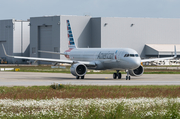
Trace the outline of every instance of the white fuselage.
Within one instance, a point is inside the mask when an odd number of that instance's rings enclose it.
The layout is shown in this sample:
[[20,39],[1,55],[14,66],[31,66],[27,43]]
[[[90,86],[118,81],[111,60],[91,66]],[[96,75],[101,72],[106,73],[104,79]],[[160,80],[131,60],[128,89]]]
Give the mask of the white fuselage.
[[100,48],[80,48],[76,49],[77,48],[70,50],[66,52],[65,52],[68,56],[70,60],[77,61],[85,61],[92,62],[96,63],[97,66],[92,69],[101,70],[109,69],[122,70],[135,69],[139,67],[141,64],[141,60],[136,51],[132,49],[128,48],[120,48],[116,49],[114,48],[110,49]]

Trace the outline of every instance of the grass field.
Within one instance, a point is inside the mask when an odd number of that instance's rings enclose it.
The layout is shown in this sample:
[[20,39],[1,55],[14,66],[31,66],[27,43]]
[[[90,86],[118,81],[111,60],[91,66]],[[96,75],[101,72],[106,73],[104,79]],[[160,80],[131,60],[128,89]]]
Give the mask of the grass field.
[[[152,119],[150,118],[159,119],[180,119],[180,86],[83,86],[65,85],[53,84],[50,86],[41,86],[23,87],[19,86],[11,87],[0,87],[0,118],[25,119],[35,119],[39,118],[44,119],[56,118],[67,119],[141,119]],[[20,72],[39,72],[62,73],[70,73],[69,67],[66,69],[51,69],[51,66],[33,66],[29,67],[23,66],[16,66],[13,68],[20,68]],[[158,69],[146,69],[144,73],[147,74],[180,74],[180,70]],[[89,74],[111,74],[115,72],[112,70],[105,70],[107,71],[96,72],[90,71]],[[1,68],[9,68],[4,66]],[[8,67],[12,69],[12,66]]]
[[[51,68],[51,66],[0,66],[0,68],[20,68],[20,72],[44,72],[49,73],[47,72],[52,73],[70,73],[70,66],[67,66],[66,69],[55,68]],[[144,72],[144,74],[180,74],[180,70],[176,69],[171,70],[173,69],[145,69]],[[90,70],[86,73],[89,74],[112,74],[116,71],[112,70],[103,70],[99,72],[93,72],[93,70]],[[125,74],[125,71],[121,71],[122,74]]]
[[173,98],[180,97],[180,86],[83,86],[63,85],[54,85],[54,84],[50,86],[42,86],[22,87],[18,87],[20,86],[14,87],[0,87],[0,99],[7,99],[5,98],[12,99],[42,99],[61,98],[84,98],[82,99],[91,98],[130,98],[149,97],[153,98],[158,97],[162,97]]
[[137,119],[141,118],[145,119],[156,118],[163,118],[171,119],[180,118],[180,86],[84,86],[62,85],[53,84],[50,86],[43,86],[21,87],[20,86],[14,87],[0,87],[0,118],[27,118],[31,119],[42,118],[46,119],[51,118],[71,119],[71,118],[75,119],[79,118],[84,119],[99,119],[103,118],[108,119],[133,119],[131,118]]
[[26,118],[32,119],[41,118],[48,119],[52,118],[71,119],[127,119],[152,119],[150,118],[159,119],[175,119],[180,118],[180,110],[179,112],[180,106],[180,98],[175,98],[171,99],[165,98],[132,98],[128,99],[124,98],[112,99],[97,99],[99,98],[93,99],[59,99],[55,98],[57,99],[41,100],[12,100],[8,99],[0,100],[0,118],[11,118],[16,119],[23,118],[28,119]]

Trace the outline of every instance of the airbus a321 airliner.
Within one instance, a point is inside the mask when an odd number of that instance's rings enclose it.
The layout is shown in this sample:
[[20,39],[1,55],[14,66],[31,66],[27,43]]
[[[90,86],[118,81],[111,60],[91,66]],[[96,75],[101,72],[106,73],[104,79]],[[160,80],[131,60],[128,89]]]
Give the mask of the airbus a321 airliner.
[[142,65],[140,64],[143,62],[147,62],[160,60],[173,59],[177,56],[176,53],[176,47],[174,47],[174,57],[161,58],[151,59],[141,59],[136,51],[132,49],[128,48],[78,48],[76,47],[71,28],[69,20],[66,20],[67,24],[68,35],[69,43],[69,49],[67,50],[63,53],[59,53],[47,51],[38,51],[41,52],[50,53],[63,55],[69,60],[51,59],[43,58],[29,57],[13,56],[7,55],[4,47],[2,43],[2,45],[6,56],[15,58],[24,59],[34,60],[39,61],[43,61],[59,63],[64,63],[71,64],[70,73],[71,71],[72,75],[76,76],[76,79],[80,79],[78,78],[84,79],[87,69],[100,70],[105,70],[109,69],[112,70],[116,70],[116,73],[113,74],[113,78],[116,79],[116,78],[121,79],[122,75],[119,71],[125,70],[127,73],[126,80],[130,80],[130,76],[139,76],[143,74],[144,70]]

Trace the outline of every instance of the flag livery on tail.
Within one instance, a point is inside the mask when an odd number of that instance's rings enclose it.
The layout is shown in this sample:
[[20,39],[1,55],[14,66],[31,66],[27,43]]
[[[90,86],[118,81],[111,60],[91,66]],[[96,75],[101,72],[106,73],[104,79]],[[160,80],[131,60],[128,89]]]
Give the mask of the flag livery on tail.
[[68,46],[70,50],[71,49],[76,48],[75,42],[73,36],[72,31],[69,20],[67,20],[67,29],[69,42]]

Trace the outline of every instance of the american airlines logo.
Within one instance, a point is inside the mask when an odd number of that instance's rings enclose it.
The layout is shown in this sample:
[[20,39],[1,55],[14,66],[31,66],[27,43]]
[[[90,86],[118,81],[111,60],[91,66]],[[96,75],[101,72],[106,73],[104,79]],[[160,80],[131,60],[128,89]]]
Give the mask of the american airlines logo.
[[98,56],[98,59],[113,59],[114,57],[114,53],[102,53],[100,52]]

